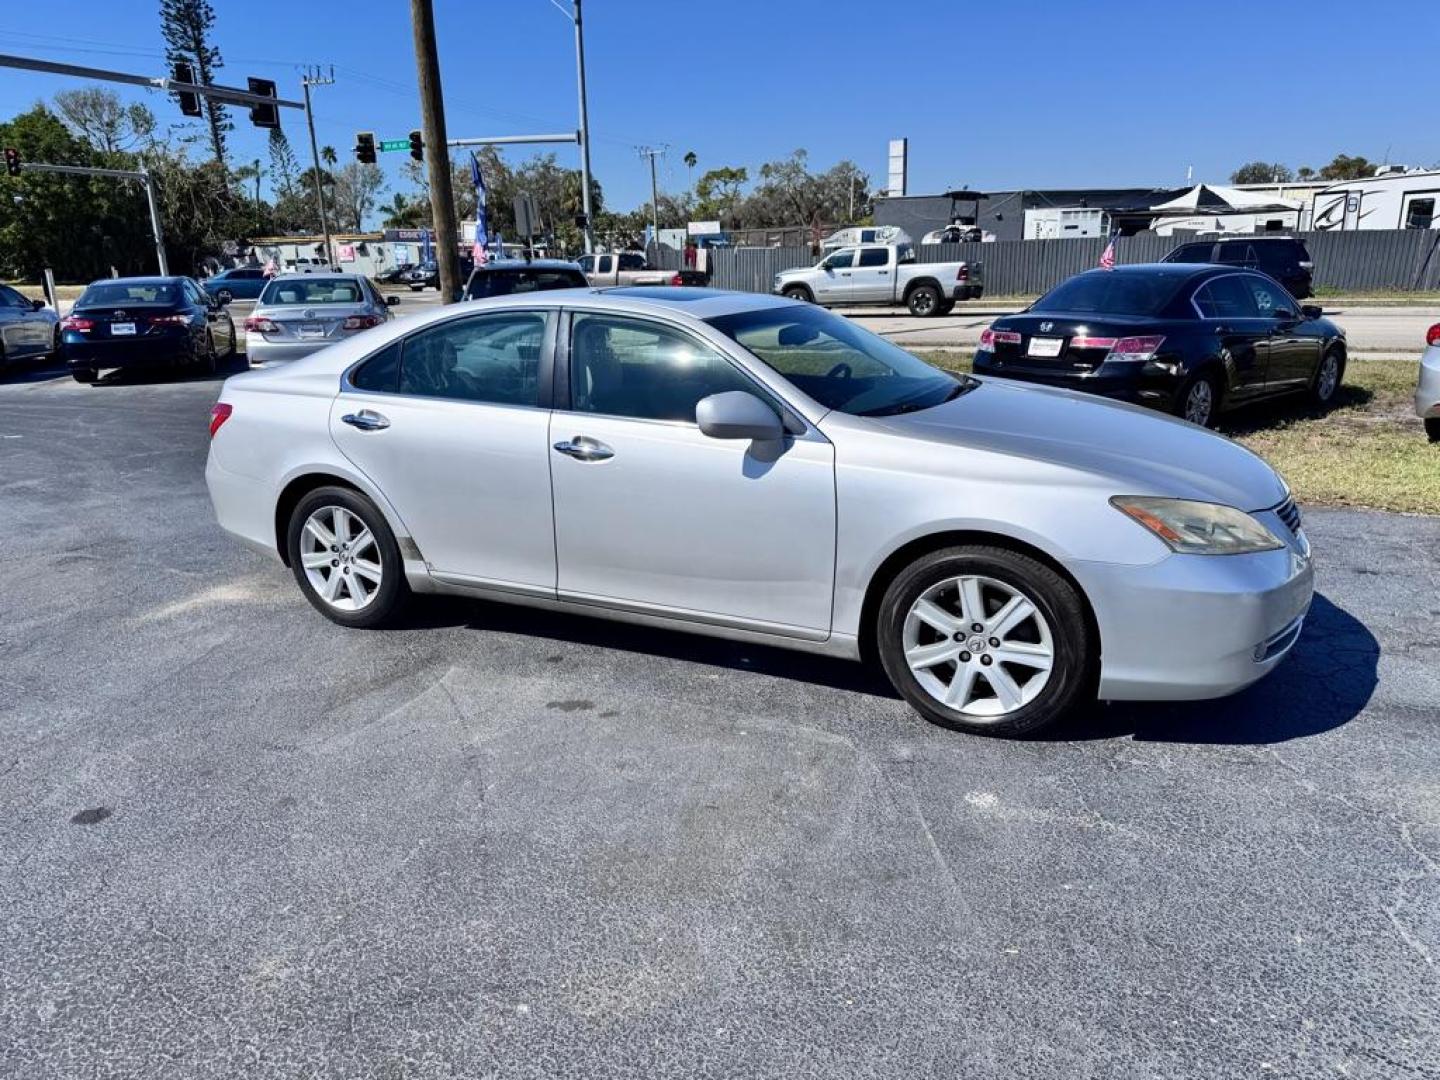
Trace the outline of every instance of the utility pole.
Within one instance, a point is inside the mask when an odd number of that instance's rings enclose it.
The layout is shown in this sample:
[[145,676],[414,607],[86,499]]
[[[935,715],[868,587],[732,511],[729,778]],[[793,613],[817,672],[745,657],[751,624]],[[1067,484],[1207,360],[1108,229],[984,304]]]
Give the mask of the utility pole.
[[656,170],[656,158],[664,155],[669,147],[662,146],[658,148],[638,147],[637,149],[641,157],[648,157],[652,184],[652,235],[653,241],[656,246],[656,255],[658,260],[660,243],[658,232],[658,186]]
[[66,175],[105,177],[139,182],[145,189],[160,276],[168,276],[168,266],[160,217],[153,181],[147,169],[133,170],[122,170],[95,167],[25,163],[21,165],[22,172],[42,172]]
[[575,29],[579,107],[579,133],[581,157],[582,187],[582,207],[586,223],[584,229],[584,245],[586,254],[593,251],[593,228],[591,198],[590,157],[587,98],[585,72],[581,0],[573,0],[573,18]]
[[322,77],[317,67],[306,72],[302,80],[306,115],[312,152],[314,186],[324,239],[326,269],[331,269],[334,264],[331,236],[321,177],[321,166],[315,130],[310,90],[311,86],[325,86],[334,84],[333,69],[330,76]]
[[433,10],[431,0],[411,0],[412,20],[424,141],[433,223],[436,236],[436,255],[442,304],[455,302],[460,290],[458,248],[458,232],[455,213]]

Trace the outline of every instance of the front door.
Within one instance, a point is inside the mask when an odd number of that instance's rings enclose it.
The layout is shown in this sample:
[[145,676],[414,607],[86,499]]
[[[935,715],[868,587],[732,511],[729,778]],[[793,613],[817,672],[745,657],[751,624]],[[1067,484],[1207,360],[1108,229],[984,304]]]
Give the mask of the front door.
[[1242,279],[1251,275],[1231,274],[1208,280],[1198,289],[1194,297],[1195,305],[1219,341],[1230,376],[1228,395],[1232,400],[1242,400],[1263,393],[1266,385],[1266,368],[1274,319],[1261,316],[1253,294]]
[[359,367],[333,404],[330,428],[339,449],[387,496],[434,573],[528,593],[554,595],[555,568],[548,437],[548,395],[543,396],[553,313],[508,310],[436,323],[394,343]]
[[894,297],[894,268],[890,264],[892,249],[885,247],[866,247],[859,249],[851,275],[848,301],[852,303],[889,303]]
[[50,346],[53,325],[49,319],[36,310],[30,300],[17,291],[6,286],[0,286],[0,343],[4,343],[0,353],[11,356],[17,356],[46,351]]
[[664,323],[609,314],[577,312],[572,315],[569,356],[569,408],[554,412],[550,432],[559,590],[562,598],[601,600],[624,608],[818,639],[828,635],[831,620],[835,532],[834,454],[832,445],[815,431],[771,445],[709,438],[695,424],[695,404],[710,394],[743,389],[775,404],[772,398],[721,352],[686,331]]
[[814,292],[816,303],[847,303],[851,287],[851,280],[855,249],[845,248],[832,253],[824,259],[820,265],[821,272],[814,280]]
[[1253,295],[1260,314],[1271,321],[1265,379],[1266,391],[1290,391],[1302,389],[1309,385],[1317,369],[1320,357],[1321,339],[1316,335],[1308,332],[1301,317],[1298,302],[1279,284],[1255,275],[1243,275],[1242,279]]

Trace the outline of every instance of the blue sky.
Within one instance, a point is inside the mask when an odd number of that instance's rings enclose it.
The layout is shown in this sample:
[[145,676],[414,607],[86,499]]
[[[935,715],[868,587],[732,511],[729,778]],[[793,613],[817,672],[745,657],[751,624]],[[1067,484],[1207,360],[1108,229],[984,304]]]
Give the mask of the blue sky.
[[[759,164],[803,146],[821,168],[848,156],[883,184],[887,139],[909,137],[912,194],[963,184],[982,189],[1181,183],[1192,164],[1196,179],[1223,181],[1237,164],[1257,158],[1318,166],[1339,151],[1412,164],[1440,163],[1440,4],[1434,0],[1286,3],[1013,0],[1002,4],[878,5],[871,0],[585,0],[593,165],[610,205],[627,209],[648,198],[648,170],[635,151],[636,144],[669,144],[661,186],[680,190],[689,182],[682,156],[692,149],[706,167]],[[309,0],[213,0],[226,81],[243,86],[247,73],[272,78],[297,99],[300,64],[335,64],[337,85],[315,91],[319,137],[347,157],[357,129],[399,138],[418,124],[409,5],[402,0],[356,0],[340,5]],[[435,0],[451,137],[562,130],[577,124],[571,23],[546,0]],[[0,51],[160,75],[163,56],[154,0],[49,0],[0,8]],[[77,81],[0,68],[0,112],[8,115]],[[264,137],[240,114],[231,141],[237,161],[264,155]],[[309,154],[298,111],[283,116],[297,153]],[[173,102],[152,93],[150,103],[165,123],[181,120]],[[397,189],[399,154],[381,156]],[[562,161],[578,162],[574,146],[556,148]]]

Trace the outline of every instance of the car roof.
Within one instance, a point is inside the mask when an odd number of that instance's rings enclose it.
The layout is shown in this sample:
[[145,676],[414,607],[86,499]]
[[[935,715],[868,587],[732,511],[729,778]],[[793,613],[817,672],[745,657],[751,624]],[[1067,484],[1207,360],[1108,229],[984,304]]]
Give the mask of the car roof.
[[139,276],[97,279],[91,282],[90,286],[105,284],[178,284],[185,279],[180,276],[168,276],[153,275],[149,276]]
[[477,264],[474,269],[476,273],[497,269],[579,269],[578,265],[574,260],[554,259],[536,259],[532,260],[516,259],[493,259],[482,265]]
[[322,278],[337,278],[360,279],[366,276],[356,272],[328,271],[317,272],[285,272],[275,275],[271,280],[287,280],[310,281]]

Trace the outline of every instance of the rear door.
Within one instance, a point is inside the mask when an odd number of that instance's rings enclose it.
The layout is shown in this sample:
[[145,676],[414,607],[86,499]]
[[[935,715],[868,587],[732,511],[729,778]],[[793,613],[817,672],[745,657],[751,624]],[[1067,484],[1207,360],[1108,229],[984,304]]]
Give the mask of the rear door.
[[532,595],[552,595],[555,587],[554,539],[548,443],[550,364],[555,313],[542,311],[506,310],[446,320],[411,334],[374,355],[346,378],[332,408],[330,429],[338,448],[376,485],[394,507],[434,573],[468,582]]
[[1271,331],[1274,326],[1274,318],[1262,317],[1252,291],[1248,288],[1244,279],[1254,275],[1226,274],[1207,281],[1197,289],[1192,299],[1198,314],[1219,342],[1223,357],[1230,372],[1229,396],[1234,400],[1243,400],[1264,392]]
[[892,249],[885,247],[862,247],[858,251],[851,274],[847,297],[849,303],[890,303],[894,298],[895,268],[892,264]]

